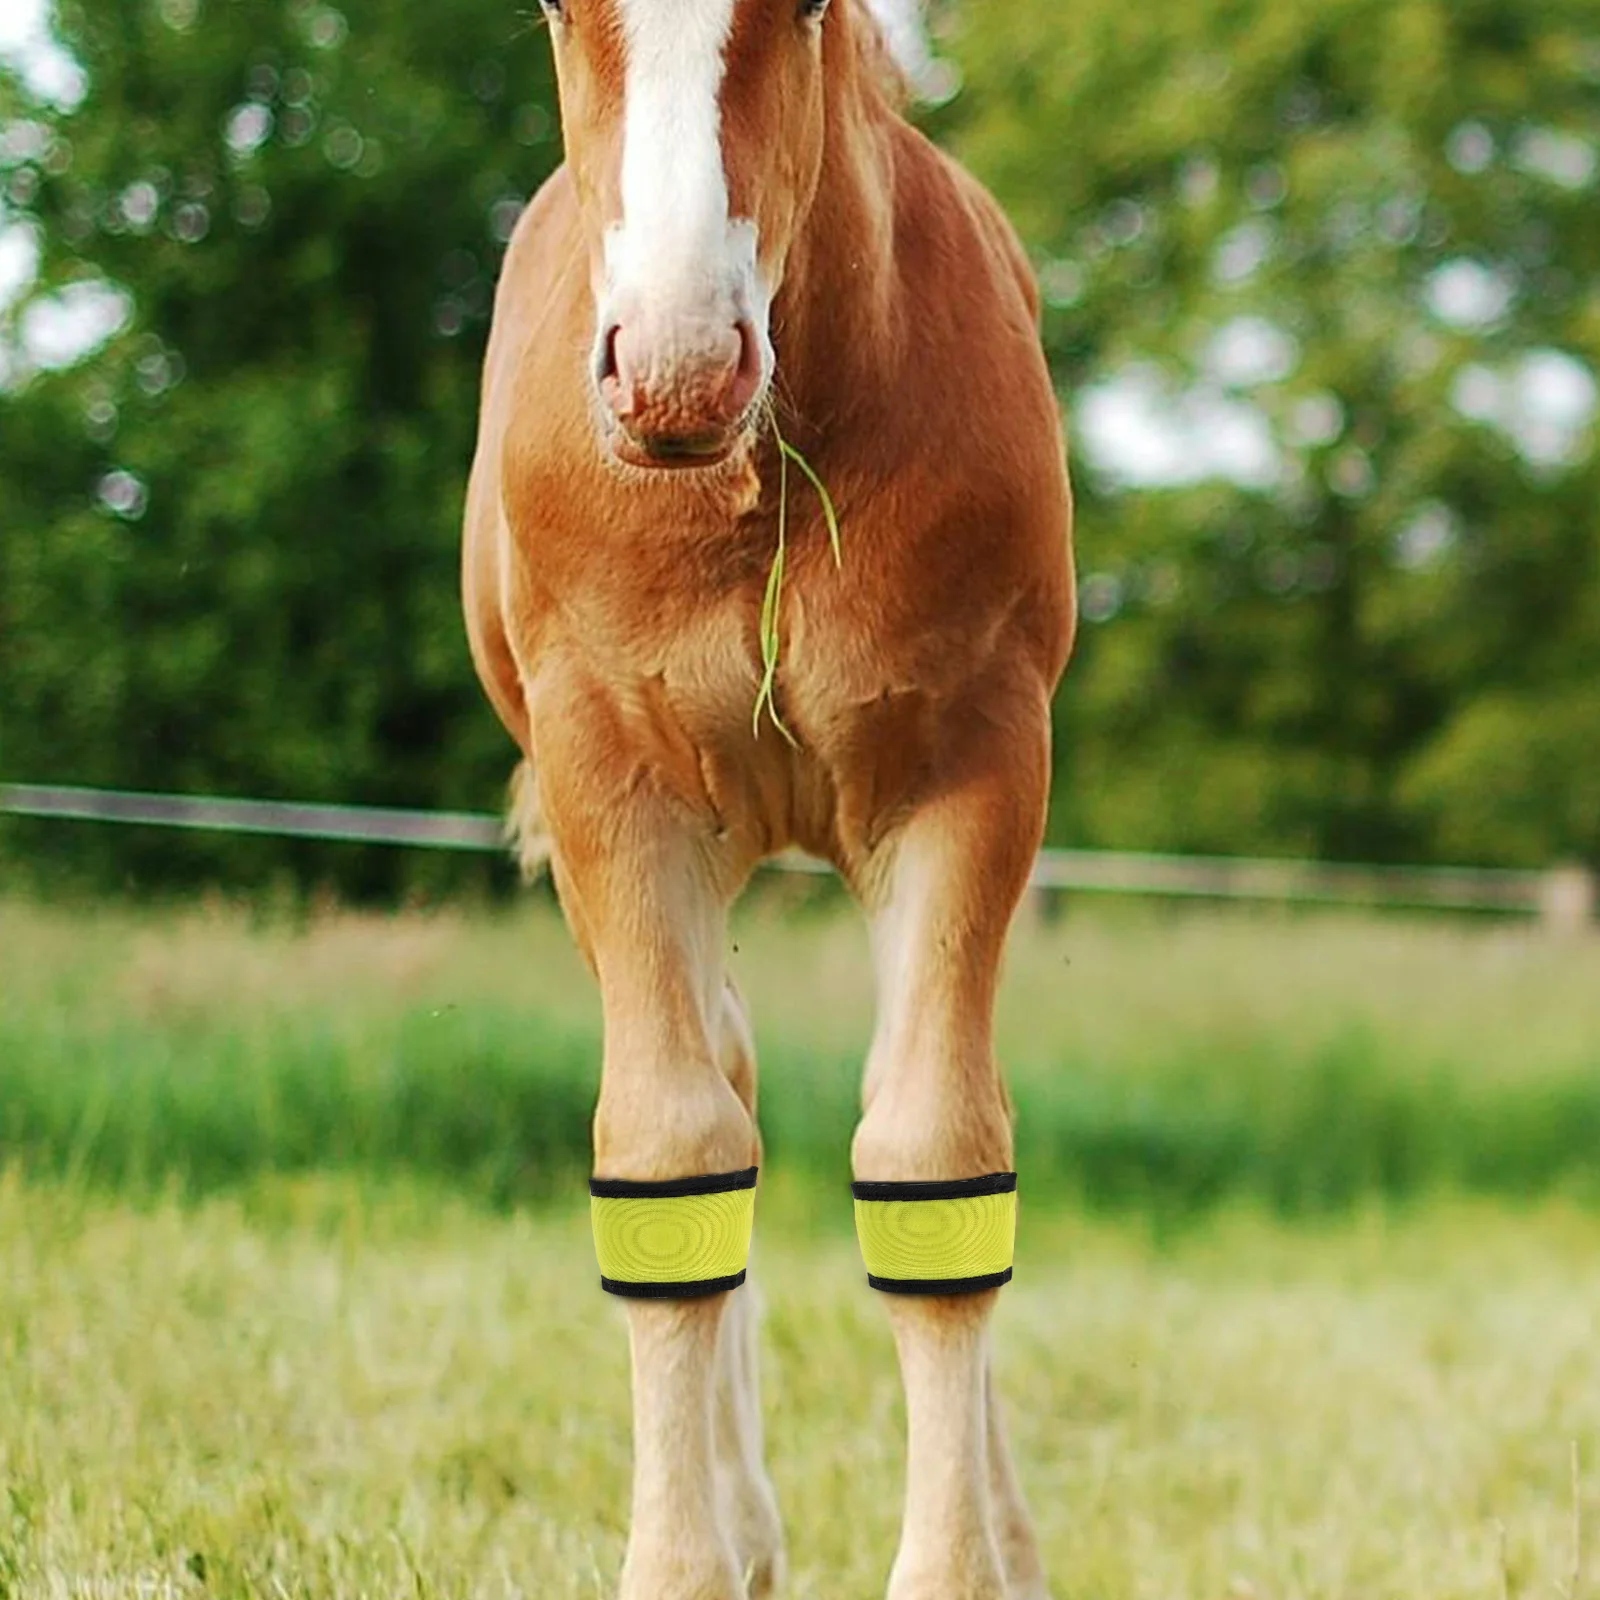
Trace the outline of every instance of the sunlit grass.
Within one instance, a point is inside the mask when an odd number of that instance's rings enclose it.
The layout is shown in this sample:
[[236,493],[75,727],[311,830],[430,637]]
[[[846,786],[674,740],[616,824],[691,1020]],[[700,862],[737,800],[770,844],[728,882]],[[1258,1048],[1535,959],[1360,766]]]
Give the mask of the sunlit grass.
[[[0,1179],[0,1592],[15,1599],[92,1594],[609,1597],[620,1557],[629,1455],[625,1344],[618,1312],[598,1291],[582,1214],[495,1215],[411,1185],[359,1192],[346,1182],[272,1180],[199,1205],[123,1203]],[[1024,1478],[1036,1508],[1058,1594],[1113,1600],[1481,1599],[1554,1594],[1571,1569],[1570,1453],[1600,1464],[1598,1222],[1563,1208],[1515,1214],[1452,1203],[1397,1221],[1370,1214],[1325,1228],[1285,1228],[1233,1213],[1158,1246],[1143,1227],[1025,1210],[1017,1282],[1002,1295],[996,1342]],[[868,1600],[881,1595],[895,1536],[903,1422],[891,1346],[849,1240],[782,1208],[760,1222],[769,1430],[801,1600]]]
[[[166,912],[0,905],[0,1298],[0,1597],[104,1594],[609,1596],[621,1550],[628,1456],[625,1352],[617,1312],[599,1295],[581,1205],[598,1051],[598,1002],[558,917],[537,899],[510,914],[265,914],[219,903]],[[1024,1199],[1017,1283],[1003,1295],[997,1343],[1022,1458],[1060,1594],[1108,1600],[1362,1600],[1551,1595],[1571,1578],[1571,1445],[1599,1482],[1600,1215],[1585,1206],[1600,1159],[1597,953],[1506,925],[1335,917],[1159,915],[1085,903],[1052,927],[1025,921],[1013,947],[999,1032],[1018,1098]],[[894,1541],[902,1421],[890,1346],[851,1242],[845,1156],[873,999],[864,935],[856,919],[799,884],[769,882],[735,924],[728,953],[762,1035],[768,1161],[756,1257],[766,1289],[770,1427],[802,1600],[880,1596]],[[1526,1195],[1555,1186],[1574,1198],[1500,1207],[1440,1191]]]

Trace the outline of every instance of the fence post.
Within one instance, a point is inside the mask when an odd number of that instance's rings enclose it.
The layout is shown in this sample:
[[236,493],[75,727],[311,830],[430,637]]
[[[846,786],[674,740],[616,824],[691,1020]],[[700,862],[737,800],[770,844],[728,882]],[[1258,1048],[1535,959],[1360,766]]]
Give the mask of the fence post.
[[1540,923],[1547,932],[1565,937],[1580,936],[1592,930],[1599,900],[1595,875],[1583,867],[1567,865],[1552,869],[1544,875],[1539,894]]

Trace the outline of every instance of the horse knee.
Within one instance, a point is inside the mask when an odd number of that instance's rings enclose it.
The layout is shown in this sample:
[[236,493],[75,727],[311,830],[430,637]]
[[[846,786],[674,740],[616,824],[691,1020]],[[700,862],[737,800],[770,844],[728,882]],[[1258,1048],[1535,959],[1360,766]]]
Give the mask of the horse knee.
[[661,1181],[737,1171],[756,1164],[757,1148],[754,1119],[733,1085],[720,1069],[708,1066],[685,1070],[606,1072],[594,1121],[595,1170],[601,1177],[645,1181]]
[[926,1070],[916,1067],[883,1073],[876,1082],[852,1145],[853,1169],[858,1180],[902,1182],[941,1181],[1011,1170],[1014,1146],[1009,1103],[997,1073],[992,1067],[981,1071]]

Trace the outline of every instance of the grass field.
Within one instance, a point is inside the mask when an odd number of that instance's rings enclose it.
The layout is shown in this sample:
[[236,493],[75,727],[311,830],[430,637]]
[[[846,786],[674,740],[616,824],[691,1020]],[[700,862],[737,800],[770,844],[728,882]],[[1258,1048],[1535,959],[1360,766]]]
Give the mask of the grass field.
[[[618,1311],[597,1291],[581,1200],[598,1040],[595,995],[548,906],[497,915],[49,909],[0,901],[0,1600],[609,1597],[620,1558],[628,1460],[625,1345]],[[1503,925],[1091,910],[1017,937],[1000,1030],[1018,1101],[1024,1202],[1018,1281],[1002,1295],[998,1348],[1021,1458],[1061,1600],[1584,1600],[1573,1521],[1593,1509],[1600,1457],[1600,952]],[[902,1419],[889,1341],[851,1241],[845,1161],[871,1000],[863,937],[850,919],[769,895],[738,920],[729,956],[758,1017],[770,1155],[759,1209],[769,1421],[801,1600],[865,1600],[881,1594],[895,1535]]]
[[[73,1596],[449,1597],[601,1600],[620,1560],[628,1455],[625,1344],[619,1315],[597,1290],[582,1216],[493,1213],[412,1185],[360,1192],[346,1180],[267,1180],[231,1197],[139,1207],[15,1179],[0,1184],[0,1594],[12,1600]],[[997,1343],[1025,1476],[1061,1600],[1469,1600],[1558,1595],[1573,1575],[1571,1453],[1600,1462],[1600,1221],[1560,1204],[1512,1215],[1459,1202],[1308,1227],[1230,1213],[1159,1246],[1134,1223],[1025,1213],[1018,1280],[1002,1297]],[[769,1428],[801,1600],[867,1600],[881,1595],[896,1532],[901,1416],[890,1342],[847,1239],[807,1236],[789,1219],[762,1229]]]
[[[1015,939],[999,1032],[1019,1110],[1019,1163],[1032,1194],[1182,1218],[1242,1197],[1293,1215],[1444,1191],[1600,1198],[1600,943],[1559,944],[1521,926],[1339,916],[1159,914],[1089,906],[1052,928],[1025,927]],[[223,905],[162,913],[54,911],[0,899],[0,1151],[29,1169],[128,1193],[175,1182],[208,1193],[261,1173],[337,1169],[390,1177],[418,1174],[495,1203],[565,1193],[585,1175],[599,1049],[596,995],[552,909],[536,904],[505,915],[265,915]],[[871,1014],[870,967],[859,922],[833,909],[794,910],[771,891],[736,922],[729,959],[752,1004],[763,1057],[763,1125],[775,1171],[841,1183]]]

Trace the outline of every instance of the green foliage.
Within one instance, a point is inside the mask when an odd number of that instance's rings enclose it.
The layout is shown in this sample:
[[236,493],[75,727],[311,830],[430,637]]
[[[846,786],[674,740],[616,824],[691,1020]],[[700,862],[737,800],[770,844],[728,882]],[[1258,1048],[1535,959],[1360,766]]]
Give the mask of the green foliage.
[[252,1175],[328,1170],[425,1176],[492,1204],[549,1197],[563,1182],[581,1186],[588,1172],[596,1039],[572,1037],[488,1006],[467,1015],[400,1011],[393,1031],[358,1039],[323,1013],[262,1028],[146,1029],[125,1026],[43,1035],[18,1027],[14,1016],[1,1020],[0,1147],[26,1167],[79,1177],[97,1187],[146,1192],[173,1178],[195,1194],[232,1186]]
[[[1503,934],[1401,931],[1331,919],[1281,926],[1213,918],[1159,936],[1110,921],[1019,942],[999,1030],[1017,1110],[1018,1162],[1032,1196],[1182,1220],[1240,1199],[1298,1217],[1447,1191],[1523,1197],[1560,1192],[1600,1204],[1600,1014],[1587,957]],[[238,914],[87,919],[0,905],[0,939],[31,952],[30,970],[0,993],[0,1162],[138,1195],[173,1182],[189,1194],[226,1190],[263,1175],[341,1170],[386,1180],[408,1174],[495,1206],[579,1189],[591,1163],[590,1123],[602,1052],[596,1005],[553,914],[490,922],[365,918],[255,927]],[[844,1192],[869,1024],[870,972],[846,925],[753,919],[740,928],[735,966],[760,1030],[762,1131],[772,1170],[807,1190]]]
[[[1599,361],[1600,22],[1590,0],[1196,0],[1190,4],[1013,0],[1002,20],[977,4],[947,8],[966,87],[930,124],[1001,193],[1042,269],[1047,345],[1071,418],[1138,395],[1185,421],[1185,449],[1132,484],[1084,445],[1076,449],[1086,626],[1060,710],[1055,840],[1116,846],[1526,863],[1600,858],[1592,666],[1600,656],[1600,469],[1581,399]],[[0,158],[1,221],[34,227],[42,255],[34,302],[112,283],[128,295],[132,319],[92,359],[0,393],[0,777],[420,805],[495,805],[510,752],[473,683],[456,608],[456,534],[492,280],[510,219],[559,154],[548,49],[513,10],[449,0],[422,9],[306,0],[267,10],[236,0],[71,0],[57,31],[87,72],[88,97],[72,112],[32,103],[17,76],[0,69],[0,127],[32,129]],[[285,844],[10,829],[11,857],[131,882],[330,878],[349,890],[386,891],[455,866]],[[1236,479],[1195,465],[1224,427],[1257,440]],[[1578,392],[1573,428],[1542,423],[1529,395],[1554,383]]]
[[[267,8],[221,0],[200,6],[100,0],[61,8],[58,32],[88,72],[89,98],[70,116],[30,107],[52,141],[45,160],[10,172],[11,210],[22,193],[44,243],[39,296],[88,279],[126,287],[134,307],[130,324],[92,361],[0,396],[0,758],[5,778],[427,805],[496,805],[511,752],[474,682],[461,629],[456,575],[459,513],[476,418],[478,370],[498,256],[519,204],[558,158],[548,52],[514,10],[455,3],[399,12],[374,0]],[[336,873],[348,887],[380,887],[414,864],[379,856],[328,857],[277,844],[29,832],[26,847],[139,878],[208,875],[243,881],[285,869]],[[110,472],[131,473],[138,499],[117,516],[96,493]]]
[[1463,710],[1444,733],[1408,771],[1403,798],[1418,813],[1431,818],[1446,852],[1465,859],[1494,856],[1534,866],[1546,859],[1552,843],[1594,859],[1600,845],[1600,687],[1582,684],[1553,686],[1548,693],[1529,692],[1486,695]]
[[[1046,339],[1070,414],[1119,374],[1189,413],[1195,458],[1240,404],[1264,418],[1276,456],[1247,487],[1212,481],[1131,493],[1079,450],[1080,548],[1089,623],[1059,715],[1064,756],[1055,837],[1107,845],[1536,862],[1569,855],[1600,861],[1593,702],[1582,706],[1600,649],[1600,477],[1592,421],[1568,440],[1539,432],[1528,410],[1529,377],[1591,384],[1600,353],[1600,307],[1590,266],[1600,253],[1600,18],[1590,0],[1200,0],[1184,5],[1017,0],[999,27],[981,7],[952,8],[967,89],[940,118],[940,131],[1001,193],[1037,255],[1046,294]],[[1476,290],[1482,314],[1459,314]]]
[[[582,1185],[591,1164],[590,1124],[600,1053],[599,1032],[568,1035],[532,1012],[481,1006],[468,1018],[399,1010],[390,1029],[359,1039],[319,1018],[171,1033],[121,1025],[42,1033],[0,1017],[0,1151],[28,1171],[69,1176],[100,1189],[141,1195],[175,1181],[188,1194],[216,1192],[264,1175],[340,1171],[382,1178],[412,1173],[491,1205],[543,1200]],[[1600,1084],[1593,1055],[1556,1074],[1479,1084],[1445,1071],[1417,1078],[1387,1040],[1350,1031],[1299,1041],[1265,1041],[1218,1071],[1213,1056],[1182,1044],[1129,1074],[1062,1061],[1017,1076],[1018,1160],[1034,1196],[1176,1218],[1198,1217],[1218,1205],[1246,1199],[1292,1217],[1451,1192],[1524,1199],[1558,1192],[1600,1202]],[[846,1055],[820,1058],[781,1043],[768,1052],[763,1124],[769,1159],[788,1178],[841,1188],[859,1104],[859,1061]]]

